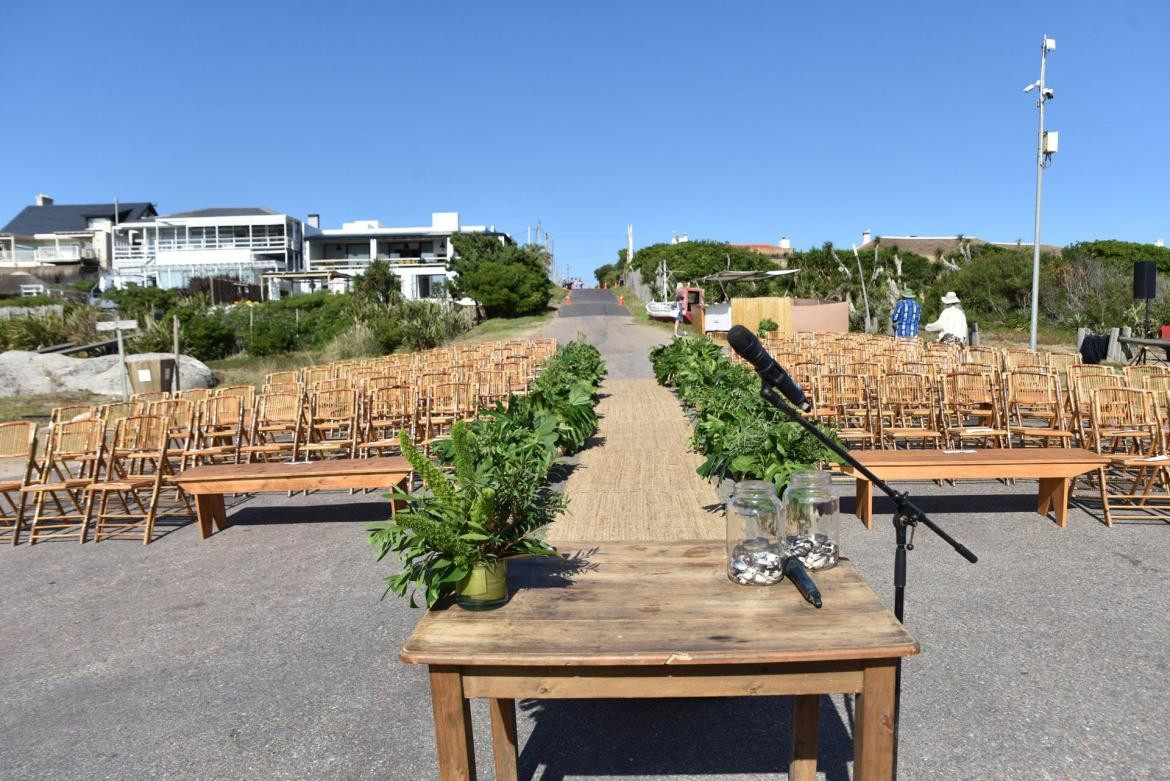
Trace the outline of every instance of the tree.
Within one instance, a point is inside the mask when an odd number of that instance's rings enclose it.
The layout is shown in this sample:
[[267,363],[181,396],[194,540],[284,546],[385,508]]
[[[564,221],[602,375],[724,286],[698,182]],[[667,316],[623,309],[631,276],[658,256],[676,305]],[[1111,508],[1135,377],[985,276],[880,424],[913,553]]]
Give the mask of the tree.
[[554,285],[547,276],[551,258],[544,249],[535,245],[520,246],[501,242],[494,237],[471,234],[457,234],[451,238],[457,254],[451,262],[451,268],[457,275],[449,286],[454,296],[471,298],[479,303],[487,317],[513,317],[536,314],[545,310],[552,295]]
[[358,298],[370,303],[388,304],[401,300],[401,289],[399,280],[385,260],[373,260],[367,267],[366,271],[355,280],[355,292]]

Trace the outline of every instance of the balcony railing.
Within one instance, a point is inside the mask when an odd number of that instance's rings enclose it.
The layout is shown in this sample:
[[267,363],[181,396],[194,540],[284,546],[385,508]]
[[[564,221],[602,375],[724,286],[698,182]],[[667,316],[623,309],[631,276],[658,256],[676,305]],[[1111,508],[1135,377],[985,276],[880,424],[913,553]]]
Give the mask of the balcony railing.
[[217,240],[213,237],[190,241],[167,239],[156,241],[152,240],[141,244],[114,243],[114,260],[125,260],[152,258],[157,252],[195,252],[222,249],[248,249],[254,251],[278,251],[282,252],[286,249],[295,249],[288,238],[277,236],[244,237],[224,236]]
[[[346,268],[364,268],[372,262],[370,258],[334,258],[326,259],[314,258],[309,261],[313,268],[325,270],[335,269],[340,270]],[[391,257],[380,253],[376,259],[384,261],[392,265],[447,264],[450,259],[444,256]]]
[[97,259],[96,249],[72,246],[59,247],[39,247],[31,249],[0,250],[0,264],[15,267],[33,267],[50,263],[66,263]]

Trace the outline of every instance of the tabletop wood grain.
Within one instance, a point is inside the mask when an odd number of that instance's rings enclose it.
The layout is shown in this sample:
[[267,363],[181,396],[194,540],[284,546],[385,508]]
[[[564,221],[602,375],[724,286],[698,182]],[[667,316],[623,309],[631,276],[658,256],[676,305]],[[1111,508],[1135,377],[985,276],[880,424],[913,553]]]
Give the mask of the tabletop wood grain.
[[510,601],[496,611],[470,612],[451,604],[441,604],[425,613],[399,655],[403,662],[441,665],[560,666],[759,664],[888,658],[915,655],[920,647],[845,558],[836,568],[813,574],[825,601],[820,611],[808,604],[788,581],[769,587],[740,586],[727,579],[723,541],[558,543],[559,557],[509,559]]

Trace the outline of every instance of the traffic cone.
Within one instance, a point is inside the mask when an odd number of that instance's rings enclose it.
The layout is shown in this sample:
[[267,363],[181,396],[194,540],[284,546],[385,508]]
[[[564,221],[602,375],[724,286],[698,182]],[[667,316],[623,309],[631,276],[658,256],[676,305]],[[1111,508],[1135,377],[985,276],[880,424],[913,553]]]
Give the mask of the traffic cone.
[[619,297],[619,306],[624,306],[624,295],[620,296]]
[[571,304],[571,296],[570,294],[566,294],[565,302],[566,306],[572,305]]

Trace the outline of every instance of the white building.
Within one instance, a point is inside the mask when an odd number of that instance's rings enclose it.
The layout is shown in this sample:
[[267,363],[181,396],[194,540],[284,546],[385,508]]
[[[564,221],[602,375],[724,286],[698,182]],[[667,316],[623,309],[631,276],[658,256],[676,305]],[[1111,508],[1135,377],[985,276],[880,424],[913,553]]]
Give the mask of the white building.
[[152,204],[147,202],[80,204],[56,204],[51,197],[42,194],[37,196],[35,205],[26,207],[0,230],[0,270],[21,270],[48,277],[65,277],[109,268],[111,261],[111,237],[117,223],[152,218],[156,213]]
[[505,233],[496,231],[493,226],[475,226],[461,225],[458,212],[432,212],[431,226],[422,227],[384,227],[378,220],[362,220],[344,223],[340,229],[319,229],[318,215],[310,215],[306,229],[306,275],[322,279],[331,289],[340,292],[348,288],[352,277],[361,275],[373,259],[386,260],[400,280],[403,296],[410,299],[443,297],[446,281],[455,276],[448,265],[455,252],[451,240],[452,235],[473,233],[497,237],[503,243],[511,243],[511,238]]
[[[114,232],[113,259],[114,284],[120,286],[125,282],[169,288],[185,287],[194,277],[232,278],[250,284],[261,284],[264,274],[302,271],[303,233],[301,222],[295,218],[261,207],[237,208],[209,208],[120,224]],[[269,295],[280,290],[270,281]]]

